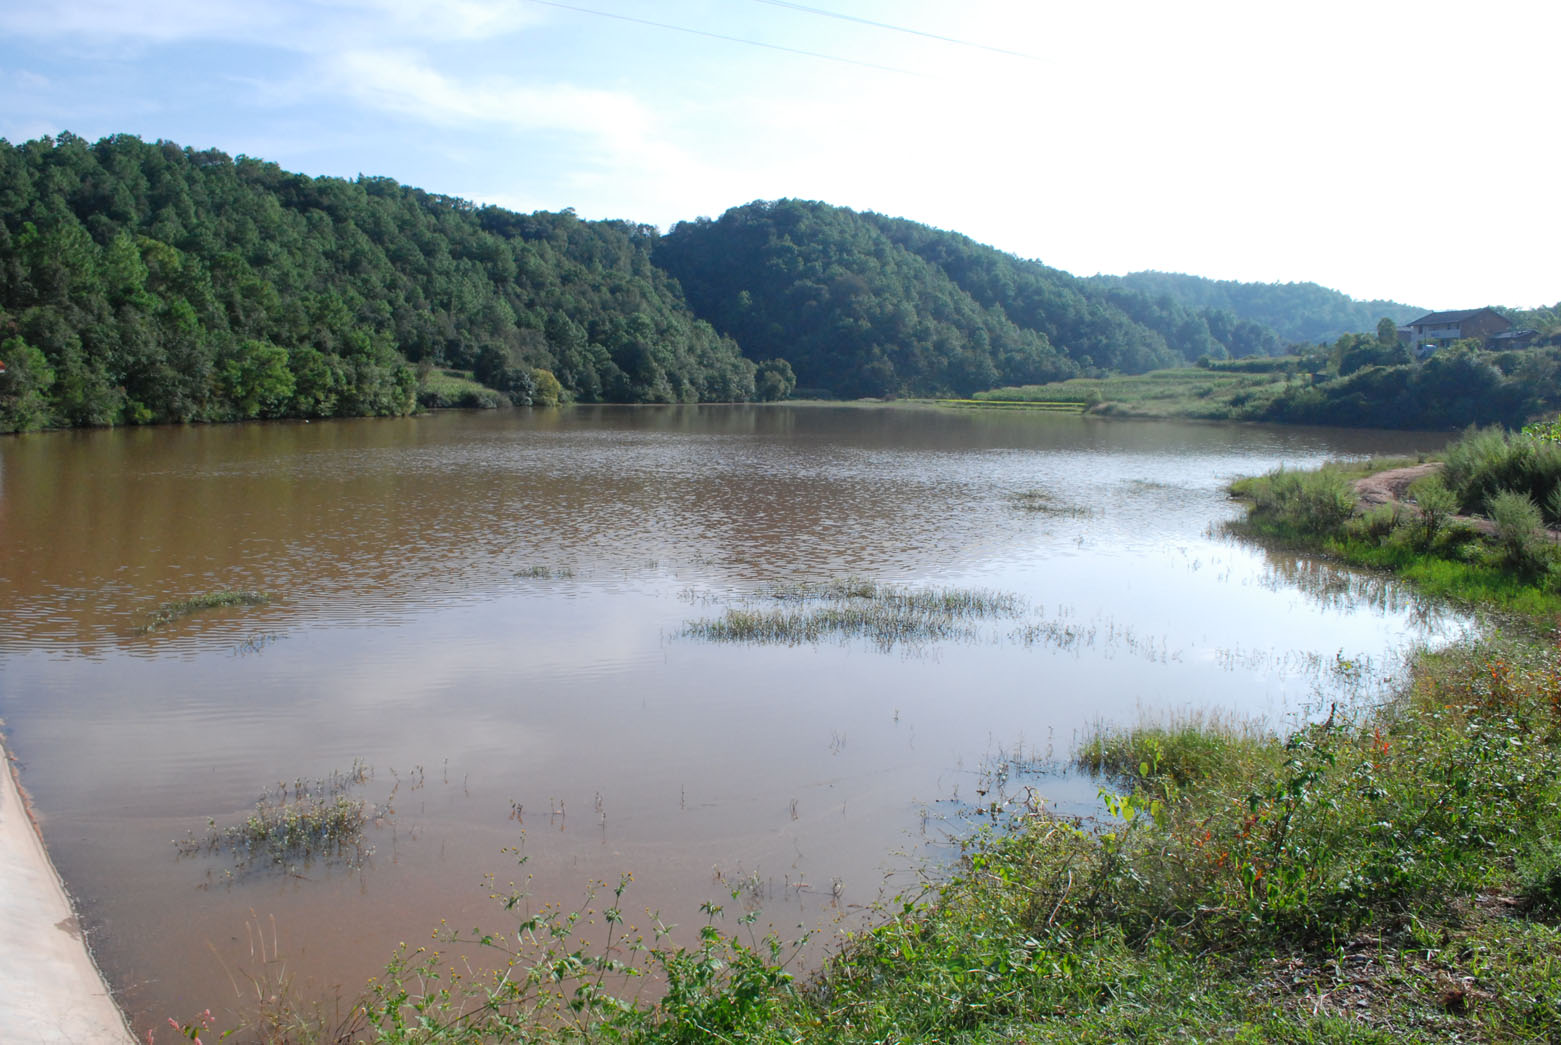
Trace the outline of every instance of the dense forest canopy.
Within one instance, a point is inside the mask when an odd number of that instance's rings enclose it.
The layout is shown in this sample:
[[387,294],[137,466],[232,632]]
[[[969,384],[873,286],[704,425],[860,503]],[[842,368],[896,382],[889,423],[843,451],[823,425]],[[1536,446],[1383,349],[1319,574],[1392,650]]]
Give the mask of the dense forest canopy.
[[1083,279],[911,221],[798,200],[758,202],[670,230],[622,221],[582,221],[571,212],[522,214],[421,191],[386,178],[312,178],[257,159],[119,135],[91,143],[67,133],[16,145],[0,143],[0,432],[57,426],[406,413],[431,392],[435,368],[466,372],[488,387],[480,401],[695,402],[785,398],[795,390],[837,396],[944,395],[1114,371],[1133,373],[1187,362],[1273,354],[1326,328],[1371,330],[1383,313],[1400,320],[1404,307],[1355,301],[1311,285],[1268,287],[1157,274]]
[[1136,372],[1198,360],[1277,352],[1283,345],[1274,332],[1223,310],[1187,308],[1168,298],[1119,287],[1101,288],[1060,271],[918,223],[808,201],[786,199],[732,208],[718,219],[679,223],[656,247],[655,260],[679,279],[695,311],[738,341],[752,358],[782,354],[795,366],[799,385],[844,395],[961,394],[992,386],[1052,380],[1098,369]]
[[1185,307],[1218,310],[1273,331],[1282,340],[1290,344],[1333,341],[1344,334],[1372,331],[1383,316],[1389,318],[1403,326],[1428,310],[1387,300],[1358,301],[1314,283],[1248,283],[1145,270],[1122,276],[1095,276],[1086,281],[1097,288],[1124,288],[1157,297],[1166,297]]
[[677,284],[649,260],[656,229],[622,222],[583,222],[569,212],[523,215],[431,194],[381,178],[309,178],[258,160],[120,136],[90,144],[69,134],[13,146],[0,139],[0,360],[6,361],[0,429],[70,425],[405,413],[414,406],[417,364],[475,369],[488,382],[524,402],[538,370],[549,372],[577,399],[660,402],[747,399],[754,393],[754,364],[686,307]]

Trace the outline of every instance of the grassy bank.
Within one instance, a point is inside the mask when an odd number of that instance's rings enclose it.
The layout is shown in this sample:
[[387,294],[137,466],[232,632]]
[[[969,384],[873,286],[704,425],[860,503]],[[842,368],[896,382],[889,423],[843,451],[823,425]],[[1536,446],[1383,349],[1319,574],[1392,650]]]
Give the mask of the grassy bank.
[[1371,473],[1407,464],[1402,461],[1331,464],[1312,472],[1280,471],[1236,481],[1230,490],[1250,504],[1249,515],[1234,528],[1245,535],[1325,554],[1354,565],[1391,571],[1430,595],[1510,615],[1540,626],[1552,625],[1561,612],[1561,551],[1550,528],[1561,523],[1561,443],[1487,429],[1470,431],[1442,452],[1440,470],[1417,479],[1393,502],[1360,511],[1355,481]]

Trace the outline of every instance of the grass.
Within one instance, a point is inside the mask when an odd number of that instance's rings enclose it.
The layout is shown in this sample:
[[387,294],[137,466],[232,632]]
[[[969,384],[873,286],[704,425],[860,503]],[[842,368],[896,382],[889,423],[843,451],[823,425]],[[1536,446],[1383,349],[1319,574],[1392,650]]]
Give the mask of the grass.
[[[728,609],[721,617],[685,623],[680,635],[715,642],[798,645],[833,640],[867,639],[883,651],[935,641],[975,638],[977,622],[992,618],[1016,617],[1025,609],[1021,600],[1010,594],[980,589],[903,588],[854,577],[815,585],[797,585],[773,588],[759,596],[760,605]],[[769,602],[780,602],[781,606],[764,606]]]
[[270,595],[262,591],[239,590],[222,590],[162,604],[152,614],[140,630],[144,634],[156,632],[180,619],[211,609],[234,607],[248,607],[264,605],[270,602]]
[[417,395],[419,406],[426,409],[451,408],[477,408],[490,409],[509,405],[509,400],[504,395],[477,382],[469,371],[441,369],[432,369],[421,380]]
[[523,579],[571,579],[575,577],[575,571],[572,567],[554,566],[536,564],[516,572],[516,576]]
[[1093,510],[1086,506],[1060,502],[1045,490],[1039,489],[1028,489],[1010,495],[1007,499],[1007,503],[1016,510],[1044,515],[1059,516],[1071,518],[1088,518],[1094,514]]
[[348,771],[336,771],[324,778],[280,783],[259,798],[253,811],[240,822],[220,829],[211,819],[203,836],[192,833],[174,843],[181,856],[226,852],[233,858],[237,871],[277,867],[293,871],[316,860],[358,867],[373,851],[363,840],[364,829],[380,812],[351,792],[371,778],[372,770],[359,760]]
[[1082,412],[1086,407],[1084,400],[1061,399],[1055,400],[982,398],[988,393],[978,393],[976,398],[937,400],[940,405],[956,407],[975,407],[995,409],[1015,409],[1049,411],[1068,413]]
[[[1352,565],[1389,571],[1429,596],[1487,609],[1543,626],[1561,616],[1561,553],[1537,528],[1541,518],[1532,503],[1517,504],[1523,495],[1506,493],[1488,500],[1499,516],[1492,537],[1483,537],[1468,524],[1441,518],[1446,509],[1467,499],[1470,481],[1447,469],[1448,478],[1464,485],[1449,489],[1424,479],[1410,488],[1410,504],[1357,516],[1352,480],[1408,462],[1395,460],[1328,465],[1310,472],[1282,470],[1234,482],[1230,491],[1250,504],[1249,516],[1230,527],[1236,533],[1322,554]],[[1485,433],[1473,433],[1447,450],[1452,460],[1469,441],[1489,442]]]
[[1290,379],[1283,367],[1294,359],[1264,360],[1262,366],[1221,368],[1183,367],[1132,375],[1072,379],[1048,384],[1008,387],[978,393],[966,403],[1000,406],[1035,404],[1057,409],[1071,407],[1100,413],[1160,417],[1174,416],[1228,420],[1283,393]]

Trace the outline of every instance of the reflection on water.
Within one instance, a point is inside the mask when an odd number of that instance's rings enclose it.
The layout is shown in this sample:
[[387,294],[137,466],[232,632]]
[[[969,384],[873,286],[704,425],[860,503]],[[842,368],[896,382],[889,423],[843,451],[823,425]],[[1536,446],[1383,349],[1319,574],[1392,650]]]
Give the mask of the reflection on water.
[[[94,931],[98,954],[143,1028],[233,1000],[279,946],[301,992],[350,995],[397,946],[440,923],[475,926],[493,918],[482,876],[528,879],[537,900],[575,900],[586,882],[636,874],[629,901],[691,925],[700,902],[738,891],[784,930],[850,914],[921,844],[928,810],[976,789],[985,753],[1042,746],[1065,752],[1090,723],[1197,706],[1280,721],[1335,699],[1368,699],[1393,682],[1408,644],[1439,641],[1463,622],[1408,597],[1393,584],[1222,539],[1217,528],[1237,511],[1222,491],[1233,476],[1335,456],[1432,448],[1406,435],[1158,423],[1105,423],[1077,416],[907,408],[606,407],[346,422],[64,433],[0,441],[0,709],[58,862]],[[868,639],[730,646],[679,636],[687,625],[792,586],[849,577],[915,590],[988,590],[1023,610],[887,654]],[[219,863],[179,858],[171,840],[242,821],[279,781],[327,777],[363,758],[396,814],[365,830],[374,855],[349,869],[319,864],[227,880]],[[160,605],[223,589],[268,592],[268,604],[204,609],[146,634],[142,626]],[[1060,802],[1083,783],[1054,777],[1038,784]],[[257,959],[252,925],[275,927]]]

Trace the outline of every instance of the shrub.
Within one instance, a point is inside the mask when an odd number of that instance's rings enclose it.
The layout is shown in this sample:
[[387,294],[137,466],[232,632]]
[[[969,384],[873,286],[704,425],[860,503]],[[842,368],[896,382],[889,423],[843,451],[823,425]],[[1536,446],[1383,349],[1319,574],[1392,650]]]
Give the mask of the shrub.
[[1447,485],[1454,491],[1463,510],[1469,512],[1479,511],[1500,491],[1514,491],[1525,494],[1536,503],[1544,504],[1561,484],[1561,444],[1523,434],[1511,434],[1495,427],[1471,430],[1447,449],[1444,475]]
[[1349,528],[1350,536],[1378,544],[1389,538],[1402,524],[1402,512],[1399,502],[1377,506],[1351,522]]
[[1439,476],[1429,475],[1418,480],[1409,487],[1410,499],[1420,513],[1418,532],[1419,541],[1422,549],[1430,549],[1457,507],[1457,497],[1445,484]]
[[1492,496],[1487,505],[1487,511],[1496,528],[1497,549],[1504,565],[1522,574],[1530,576],[1547,572],[1551,551],[1541,535],[1542,518],[1539,508],[1528,495],[1505,489]]
[[1356,497],[1348,480],[1334,469],[1325,468],[1315,472],[1278,471],[1267,474],[1258,481],[1241,485],[1238,491],[1253,498],[1252,514],[1255,520],[1298,532],[1325,536],[1338,533],[1353,513]]

